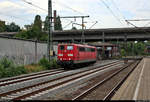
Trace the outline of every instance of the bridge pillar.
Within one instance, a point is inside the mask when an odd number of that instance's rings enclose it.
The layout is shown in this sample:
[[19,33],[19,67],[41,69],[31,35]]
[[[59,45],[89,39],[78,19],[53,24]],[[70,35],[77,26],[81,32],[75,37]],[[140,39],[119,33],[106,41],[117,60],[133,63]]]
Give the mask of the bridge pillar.
[[127,34],[125,33],[124,37],[125,45],[125,49],[126,53],[125,56],[127,56]]
[[102,40],[103,44],[102,49],[102,58],[106,57],[105,56],[105,51],[104,53],[105,49],[104,47],[105,39],[105,32],[103,32],[102,35]]

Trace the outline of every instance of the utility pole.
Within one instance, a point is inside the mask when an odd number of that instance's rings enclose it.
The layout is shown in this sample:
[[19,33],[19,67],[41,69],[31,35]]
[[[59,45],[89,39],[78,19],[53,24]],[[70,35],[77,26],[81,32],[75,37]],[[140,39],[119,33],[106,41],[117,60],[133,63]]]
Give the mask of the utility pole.
[[47,54],[48,52],[48,59],[50,63],[53,47],[52,40],[52,1],[50,0],[48,0],[48,16],[49,20],[48,18],[49,25],[48,30],[49,31],[48,36],[48,49]]
[[85,43],[85,39],[84,32],[84,17],[82,17],[82,36],[81,43]]
[[90,16],[67,16],[65,17],[59,17],[62,18],[76,18],[74,19],[78,18],[82,18],[82,33],[81,42],[84,43],[85,42],[84,29],[84,22],[85,24],[84,19],[85,18]]

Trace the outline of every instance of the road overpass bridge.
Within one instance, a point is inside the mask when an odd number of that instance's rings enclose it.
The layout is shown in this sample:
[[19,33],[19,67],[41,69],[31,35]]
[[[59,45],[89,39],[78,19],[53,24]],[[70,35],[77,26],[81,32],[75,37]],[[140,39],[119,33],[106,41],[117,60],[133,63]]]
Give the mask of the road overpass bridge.
[[[85,41],[89,42],[94,41],[103,41],[101,40],[110,41],[126,41],[124,40],[131,41],[140,41],[149,40],[150,38],[150,27],[140,27],[136,28],[116,28],[100,29],[88,29],[84,30]],[[81,41],[82,34],[82,30],[67,30],[65,31],[54,31],[53,34],[53,40],[56,41],[61,42],[74,40],[77,41]]]
[[[140,41],[149,40],[150,38],[150,27],[139,27],[137,28],[115,28],[99,29],[88,29],[84,30],[84,34],[85,38],[84,36],[86,42],[101,41],[105,40],[106,41],[127,41],[125,40],[130,41]],[[82,30],[66,30],[62,31],[54,31],[53,34],[53,41],[56,42],[60,42],[73,41],[71,40],[77,41],[81,41],[82,34]],[[2,32],[4,33],[0,33],[0,35],[12,37],[14,35],[18,33],[16,32]]]

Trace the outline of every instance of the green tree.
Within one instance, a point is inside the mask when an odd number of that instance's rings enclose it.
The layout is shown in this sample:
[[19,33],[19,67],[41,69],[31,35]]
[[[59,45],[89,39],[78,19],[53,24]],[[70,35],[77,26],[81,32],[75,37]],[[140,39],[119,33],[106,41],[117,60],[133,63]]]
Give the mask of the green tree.
[[5,22],[0,20],[0,32],[4,32],[6,28]]
[[145,54],[146,44],[148,43],[140,42],[137,43],[129,42],[127,44],[127,48],[126,50],[124,46],[126,45],[122,44],[121,45],[122,55],[126,54],[127,56],[136,55],[136,56],[141,55],[145,55],[146,53]]
[[16,37],[27,39],[32,39],[40,41],[47,41],[48,36],[49,35],[43,32],[42,31],[42,23],[41,16],[40,15],[36,15],[35,18],[34,23],[30,25],[27,25],[25,26],[26,30],[23,30],[16,35]]
[[132,55],[132,53],[133,47],[132,42],[128,42],[127,45],[127,52],[126,50],[127,54],[128,55],[130,55],[128,56]]
[[41,16],[40,15],[36,15],[35,18],[34,23],[32,29],[32,33],[35,35],[33,37],[35,38],[33,39],[40,40],[40,38],[42,35],[42,23]]
[[48,31],[49,24],[48,23],[49,19],[48,21],[48,16],[46,16],[44,23],[44,29],[42,30],[47,31]]
[[143,55],[144,53],[145,48],[146,48],[145,44],[141,42],[139,42],[135,44],[134,47],[134,51],[136,55]]
[[126,51],[123,49],[121,49],[121,56],[125,56],[126,55]]
[[36,15],[35,18],[34,22],[33,27],[37,27],[36,28],[40,30],[38,31],[42,31],[42,23],[41,16],[40,15]]
[[16,32],[20,31],[20,27],[13,22],[9,25],[6,25],[6,31],[9,32]]
[[33,24],[29,25],[25,25],[23,26],[27,29],[25,30],[28,30],[32,29]]
[[42,36],[42,33],[40,29],[36,26],[35,25],[32,29],[32,33],[34,34],[33,37],[34,39],[39,41],[41,36]]
[[57,17],[56,18],[56,22],[54,26],[55,30],[62,30],[62,26],[61,21],[59,16]]
[[72,30],[77,30],[77,28],[75,27],[73,27]]

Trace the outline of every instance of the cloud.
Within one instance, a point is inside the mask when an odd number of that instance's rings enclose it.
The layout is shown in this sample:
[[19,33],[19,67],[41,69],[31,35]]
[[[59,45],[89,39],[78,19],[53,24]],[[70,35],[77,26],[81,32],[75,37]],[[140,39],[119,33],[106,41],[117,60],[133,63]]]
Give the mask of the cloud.
[[131,1],[127,0],[129,1],[125,0],[127,1],[123,0],[113,0],[116,1],[116,2],[118,6],[121,10],[123,12],[127,12],[131,14],[132,14],[132,15],[131,19],[135,18],[139,18],[143,16],[147,16],[150,17],[149,13],[148,12],[150,11],[149,6],[150,8],[150,4],[149,2],[148,4],[149,0],[129,0]]
[[[103,0],[109,7],[117,17],[118,18],[116,19],[111,13],[111,11],[103,4],[101,0],[52,0],[53,4],[53,10],[57,10],[58,14],[61,16],[69,16],[90,15],[90,18],[86,18],[85,21],[88,22],[92,22],[96,21],[100,22],[96,24],[93,28],[109,28],[124,27],[128,27],[125,22],[123,16],[127,19],[139,19],[143,18],[147,19],[150,18],[150,12],[149,14],[150,8],[149,10],[150,5],[149,0],[107,0]],[[20,20],[14,20],[13,18],[13,21],[15,21],[22,26],[26,24],[28,22],[28,18],[30,22],[28,23],[32,23],[36,14],[37,14],[41,15],[42,19],[43,20],[44,20],[46,15],[47,15],[47,12],[44,11],[25,3],[20,0],[1,0],[0,3],[0,13],[5,13],[3,14],[9,15],[16,16],[23,19],[26,19],[27,21],[24,22]],[[36,5],[40,6],[41,8],[48,9],[48,0],[26,0]],[[74,21],[74,19],[61,19],[62,21],[63,26],[67,25],[70,21]],[[0,19],[2,19],[12,21],[12,18],[13,17],[7,17],[3,15],[0,15]],[[132,22],[138,26],[144,26],[146,22]],[[88,29],[93,23],[86,23]],[[81,24],[81,19],[77,19],[76,22]],[[71,24],[70,27],[69,25],[67,29],[69,29],[71,28]],[[116,6],[118,7],[120,11],[118,11],[118,9],[114,6]],[[76,26],[80,29],[82,27],[78,26]],[[120,19],[120,22],[117,20]],[[121,21],[122,23],[121,25],[120,23]],[[115,2],[116,5],[114,5]]]
[[5,20],[5,21],[11,23],[9,22],[14,22],[18,24],[22,27],[26,24],[30,24],[33,23],[34,18],[36,14],[42,15],[44,14],[42,10],[37,10],[37,7],[36,9],[33,7],[29,5],[25,5],[23,2],[19,2],[2,0],[1,2],[0,0],[0,19]]
[[[16,11],[19,9],[23,10],[21,9],[25,8],[12,2],[6,1],[2,1],[4,2],[0,2],[0,11],[3,12],[9,13],[13,11]],[[15,13],[16,12],[14,12],[14,13]]]

